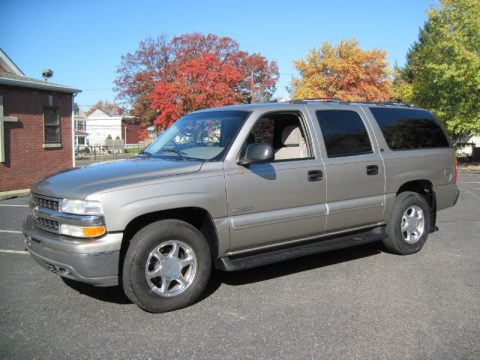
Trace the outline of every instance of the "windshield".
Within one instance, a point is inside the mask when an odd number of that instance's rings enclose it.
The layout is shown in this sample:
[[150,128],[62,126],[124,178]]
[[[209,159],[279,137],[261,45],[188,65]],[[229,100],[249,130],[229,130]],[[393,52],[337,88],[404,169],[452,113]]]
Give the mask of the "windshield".
[[165,158],[175,160],[200,160],[205,161],[222,159],[245,120],[250,113],[243,111],[211,111],[187,115],[181,118],[163,133],[159,137],[156,141],[146,148],[143,152],[144,156]]

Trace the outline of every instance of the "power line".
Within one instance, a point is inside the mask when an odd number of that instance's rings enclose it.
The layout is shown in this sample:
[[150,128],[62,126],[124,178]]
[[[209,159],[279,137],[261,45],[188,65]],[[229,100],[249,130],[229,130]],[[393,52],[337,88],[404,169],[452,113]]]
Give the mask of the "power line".
[[82,89],[82,92],[89,91],[97,91],[110,90],[114,90],[111,88],[99,88],[95,89]]

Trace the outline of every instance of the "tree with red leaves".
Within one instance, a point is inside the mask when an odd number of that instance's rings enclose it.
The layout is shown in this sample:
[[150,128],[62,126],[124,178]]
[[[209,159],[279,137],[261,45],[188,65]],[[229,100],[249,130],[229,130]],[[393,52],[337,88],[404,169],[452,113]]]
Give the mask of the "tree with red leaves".
[[196,32],[175,37],[169,41],[166,36],[142,41],[138,50],[134,53],[122,56],[122,62],[117,71],[118,76],[115,82],[118,99],[131,106],[131,114],[140,118],[145,129],[154,119],[158,127],[163,129],[179,116],[187,112],[206,107],[268,100],[275,90],[275,86],[278,80],[278,68],[275,61],[269,61],[259,54],[249,54],[240,50],[237,42],[228,37],[219,37],[213,34],[203,35]]
[[240,56],[240,71],[245,75],[241,85],[242,87],[242,92],[248,103],[249,102],[264,102],[270,100],[274,92],[275,92],[276,84],[279,78],[278,67],[275,61],[270,62],[264,57],[257,53],[250,54],[246,53],[242,53]]
[[244,76],[233,64],[227,61],[222,62],[219,55],[205,52],[179,64],[173,64],[175,69],[173,76],[170,80],[157,82],[154,90],[151,95],[152,101],[152,107],[161,110],[154,123],[161,129],[167,128],[182,115],[195,110],[238,103],[242,101],[242,95],[235,91],[240,88],[240,84]]
[[130,108],[130,114],[140,119],[140,125],[143,130],[142,134],[146,136],[146,128],[151,125],[157,114],[155,110],[151,108],[151,104],[150,93],[153,91],[156,81],[163,79],[163,74],[165,69],[173,57],[173,52],[171,43],[164,34],[155,39],[149,38],[139,43],[139,48],[133,53],[128,53],[122,56],[120,65],[117,70],[117,76],[114,89],[117,93],[117,99],[126,107]]

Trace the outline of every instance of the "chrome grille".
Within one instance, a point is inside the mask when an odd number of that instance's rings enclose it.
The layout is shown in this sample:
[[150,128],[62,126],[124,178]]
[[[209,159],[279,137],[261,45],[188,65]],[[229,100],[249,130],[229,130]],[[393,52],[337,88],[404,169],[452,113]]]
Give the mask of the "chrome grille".
[[59,228],[59,225],[57,221],[48,220],[43,218],[39,218],[34,218],[34,220],[37,224],[40,227],[46,230],[57,232],[58,232]]
[[59,207],[59,199],[45,197],[34,194],[32,196],[33,204],[34,206],[38,206],[39,208],[43,208],[51,210],[58,211]]
[[60,199],[48,197],[41,195],[36,194],[32,194],[32,204],[33,206],[32,213],[35,224],[40,228],[46,231],[57,233],[59,233],[59,222],[50,218],[51,214],[55,214],[59,211],[59,207]]

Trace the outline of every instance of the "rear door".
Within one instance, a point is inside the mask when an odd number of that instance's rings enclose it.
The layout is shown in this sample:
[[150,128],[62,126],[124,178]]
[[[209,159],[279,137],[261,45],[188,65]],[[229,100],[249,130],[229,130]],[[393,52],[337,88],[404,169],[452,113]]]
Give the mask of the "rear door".
[[328,213],[327,217],[326,232],[335,232],[370,226],[382,222],[385,202],[384,196],[385,184],[385,173],[383,161],[376,142],[374,134],[360,107],[351,107],[349,108],[327,109],[321,108],[311,111],[311,115],[319,127],[321,147],[324,158],[326,177]]

